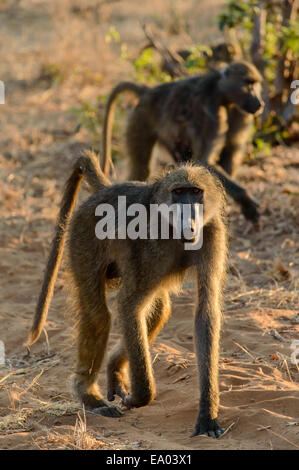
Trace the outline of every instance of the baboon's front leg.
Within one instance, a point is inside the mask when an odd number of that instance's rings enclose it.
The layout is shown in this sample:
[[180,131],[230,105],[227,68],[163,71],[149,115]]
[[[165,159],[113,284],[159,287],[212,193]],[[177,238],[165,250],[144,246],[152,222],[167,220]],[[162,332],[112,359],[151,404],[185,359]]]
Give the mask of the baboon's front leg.
[[[129,392],[129,385],[127,368],[128,364],[128,356],[126,348],[123,341],[121,341],[112,352],[109,358],[107,370],[108,392],[108,400],[113,401],[116,395],[120,396],[125,401]],[[147,334],[149,343],[152,343],[159,332],[167,321],[171,312],[171,305],[168,293],[166,293],[154,299],[154,300],[146,316]]]
[[244,187],[237,183],[231,178],[226,173],[221,167],[217,166],[213,167],[210,167],[210,170],[214,172],[218,176],[224,187],[228,195],[232,197],[241,207],[242,212],[245,218],[250,221],[254,224],[257,224],[259,219],[258,204],[255,200],[253,200],[247,192]]
[[232,107],[229,111],[228,120],[229,118],[229,128],[226,136],[226,140],[220,155],[219,164],[225,171],[229,175],[234,178],[237,171],[244,158],[246,146],[252,132],[253,122],[253,116],[249,114],[241,112],[237,107]]
[[219,349],[221,318],[221,308],[220,301],[224,271],[226,246],[224,239],[225,233],[220,230],[218,234],[206,233],[206,238],[204,233],[203,259],[197,269],[198,283],[198,303],[195,315],[195,342],[199,373],[200,389],[200,403],[198,416],[193,435],[202,434],[215,437],[219,437],[224,431],[219,425],[217,421],[219,402],[218,371]]
[[140,407],[148,404],[155,398],[155,384],[152,369],[151,358],[149,350],[149,343],[147,327],[146,314],[148,310],[148,304],[152,300],[146,298],[145,289],[143,286],[134,287],[129,293],[127,288],[123,287],[119,294],[119,311],[124,340],[124,344],[127,352],[129,362],[131,389],[131,394],[123,400],[124,405],[129,408],[134,407]]
[[[201,149],[199,140],[195,138],[192,143],[193,155],[193,160],[209,167],[210,170],[214,172],[221,181],[224,187],[226,192],[236,203],[240,205],[243,214],[245,218],[256,225],[259,219],[258,204],[247,192],[245,188],[234,181],[234,180],[222,167],[217,164],[217,160],[225,142],[225,133],[224,131],[218,135],[210,135],[210,138],[206,137],[206,143],[203,149]],[[241,159],[241,148],[234,148],[230,142],[230,146],[225,149],[221,155],[224,157],[225,152],[231,152],[229,159],[234,159],[234,164],[238,165],[238,159]],[[223,157],[221,163],[224,164]]]

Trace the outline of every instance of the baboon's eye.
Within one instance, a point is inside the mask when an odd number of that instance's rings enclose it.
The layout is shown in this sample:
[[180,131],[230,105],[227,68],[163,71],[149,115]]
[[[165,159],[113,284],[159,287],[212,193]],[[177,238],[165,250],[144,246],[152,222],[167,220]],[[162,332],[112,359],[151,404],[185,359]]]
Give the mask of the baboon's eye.
[[193,188],[192,192],[195,194],[197,194],[203,191],[198,188]]
[[177,188],[173,191],[177,194],[181,194],[182,193],[182,189],[181,188]]
[[255,82],[255,80],[251,79],[247,79],[246,82],[246,84],[251,85],[253,85]]

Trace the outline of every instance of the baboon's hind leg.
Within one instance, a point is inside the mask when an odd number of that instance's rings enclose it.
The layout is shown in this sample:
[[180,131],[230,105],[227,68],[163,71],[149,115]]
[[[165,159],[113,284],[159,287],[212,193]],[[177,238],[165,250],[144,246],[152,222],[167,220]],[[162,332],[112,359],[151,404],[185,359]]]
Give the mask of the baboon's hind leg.
[[81,401],[87,409],[99,414],[110,417],[118,417],[123,414],[119,406],[112,405],[104,399],[97,382],[97,376],[101,366],[107,343],[111,323],[110,314],[106,304],[104,289],[104,283],[94,279],[94,286],[91,286],[91,280],[89,277],[88,284],[83,282],[81,278],[77,285],[79,289],[78,298],[80,309],[80,313],[78,343],[78,354],[77,365],[74,383],[76,391]]
[[[112,352],[109,358],[107,370],[107,380],[108,384],[107,389],[107,396],[109,401],[113,401],[117,395],[124,399],[129,393],[128,364],[128,355],[123,341],[121,341]],[[147,317],[148,341],[152,343],[170,316],[171,310],[171,305],[168,293],[165,293],[153,301],[152,306]]]
[[130,159],[129,180],[145,181],[148,178],[150,169],[150,160],[154,144],[155,144],[156,138],[152,133],[149,125],[144,118],[144,113],[140,112],[138,108],[133,111],[131,119],[129,121],[126,134],[127,148]]

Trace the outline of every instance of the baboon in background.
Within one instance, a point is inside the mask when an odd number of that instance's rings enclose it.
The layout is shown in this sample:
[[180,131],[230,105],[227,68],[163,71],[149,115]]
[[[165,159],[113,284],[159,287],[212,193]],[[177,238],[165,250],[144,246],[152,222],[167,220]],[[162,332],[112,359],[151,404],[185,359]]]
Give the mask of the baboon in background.
[[154,144],[158,142],[165,147],[176,162],[192,160],[205,165],[212,165],[214,171],[221,180],[227,193],[239,204],[245,217],[254,223],[258,221],[259,215],[256,202],[251,199],[246,190],[232,179],[243,158],[245,146],[249,138],[253,122],[253,116],[262,110],[263,104],[261,97],[261,75],[253,65],[246,62],[233,62],[220,71],[212,71],[202,76],[192,77],[150,88],[129,82],[122,82],[111,91],[106,107],[103,134],[103,157],[104,173],[108,176],[111,162],[111,134],[113,110],[117,96],[126,90],[135,93],[139,98],[139,102],[131,113],[126,131],[126,141],[130,162],[129,180],[146,180],[149,174],[149,166],[151,154]]
[[[111,281],[119,280],[118,307],[123,338],[108,358],[108,398],[111,402],[117,394],[121,397],[123,405],[129,408],[145,406],[155,398],[155,388],[149,346],[169,317],[171,310],[169,293],[177,289],[187,272],[193,273],[196,284],[198,297],[195,315],[195,343],[200,381],[200,407],[193,435],[202,434],[217,437],[223,432],[217,421],[219,400],[218,379],[218,361],[221,318],[221,299],[226,267],[227,240],[224,213],[225,200],[221,183],[205,168],[188,164],[169,172],[162,178],[150,184],[142,182],[130,182],[112,185],[102,173],[95,156],[90,153],[78,159],[67,182],[58,219],[56,232],[46,270],[42,288],[27,346],[33,344],[38,338],[45,322],[66,237],[68,231],[69,264],[77,299],[77,307],[79,315],[78,354],[75,383],[75,387],[80,399],[86,408],[104,416],[117,417],[122,414],[121,407],[111,404],[103,398],[97,382],[97,377],[106,348],[110,326],[110,314],[106,301],[106,291]],[[203,247],[198,250],[188,251],[184,250],[184,239],[116,239],[98,239],[95,234],[96,219],[95,212],[98,205],[107,203],[113,206],[117,214],[119,196],[126,196],[127,207],[136,202],[143,205],[149,215],[150,204],[191,204],[191,216],[188,220],[189,227],[194,230],[195,217],[194,212],[197,203],[203,204]],[[95,193],[85,201],[70,220],[80,183],[85,175]],[[130,373],[130,394],[127,373],[128,364]],[[173,219],[169,226],[174,230]],[[132,218],[128,217],[127,225]]]

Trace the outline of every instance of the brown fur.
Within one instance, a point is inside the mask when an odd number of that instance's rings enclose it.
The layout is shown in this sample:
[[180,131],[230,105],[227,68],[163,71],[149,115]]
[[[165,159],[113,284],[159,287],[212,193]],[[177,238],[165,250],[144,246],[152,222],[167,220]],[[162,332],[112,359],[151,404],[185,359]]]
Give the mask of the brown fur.
[[[111,318],[106,301],[106,291],[112,279],[119,278],[118,308],[123,337],[108,359],[108,400],[113,400],[116,394],[120,396],[124,405],[129,408],[147,405],[154,399],[156,393],[149,347],[169,317],[171,310],[169,293],[177,288],[189,270],[193,273],[198,295],[195,317],[195,339],[201,390],[200,408],[194,434],[202,433],[218,437],[223,431],[217,423],[219,398],[218,381],[218,361],[221,315],[221,300],[226,260],[226,231],[224,223],[224,197],[220,183],[206,168],[186,165],[167,173],[164,177],[151,184],[141,183],[125,183],[105,186],[108,182],[97,167],[93,176],[84,169],[82,174],[82,161],[75,164],[64,194],[55,240],[61,240],[68,229],[69,263],[79,316],[78,354],[75,378],[75,387],[80,399],[88,409],[106,416],[117,417],[122,414],[121,408],[104,400],[97,382],[97,377],[105,352],[110,328]],[[138,202],[149,210],[149,204],[170,204],[174,201],[202,201],[204,208],[203,248],[185,252],[182,240],[170,239],[109,239],[99,240],[95,234],[96,219],[95,210],[99,204],[110,203],[116,210],[119,195],[127,196],[127,205]],[[49,292],[48,285],[53,286],[62,254],[63,243],[55,241],[46,270],[42,292],[47,291],[46,302],[42,294],[28,342],[29,346],[37,340],[46,317],[53,289]],[[77,173],[81,177],[88,174],[96,192],[78,209],[69,224],[69,219],[79,185]],[[91,160],[91,169],[95,163],[92,155],[87,155]],[[67,224],[60,225],[67,215]],[[193,191],[200,192],[200,200]],[[128,376],[128,364],[130,373],[130,382]]]
[[236,184],[230,177],[235,175],[244,155],[245,146],[250,136],[254,114],[262,110],[263,103],[261,97],[261,75],[251,63],[233,62],[220,71],[212,71],[202,76],[192,77],[150,88],[144,87],[126,82],[121,83],[112,91],[107,103],[105,117],[103,147],[104,172],[108,176],[111,160],[111,141],[112,113],[115,101],[118,95],[127,90],[135,92],[139,98],[139,102],[130,116],[126,132],[127,149],[130,159],[130,169],[129,180],[147,180],[149,173],[151,152],[156,142],[165,147],[175,161],[194,161],[202,164],[215,166],[215,171],[222,181],[228,194],[241,205],[245,217],[254,222],[258,220],[257,204],[249,197],[244,188]]

